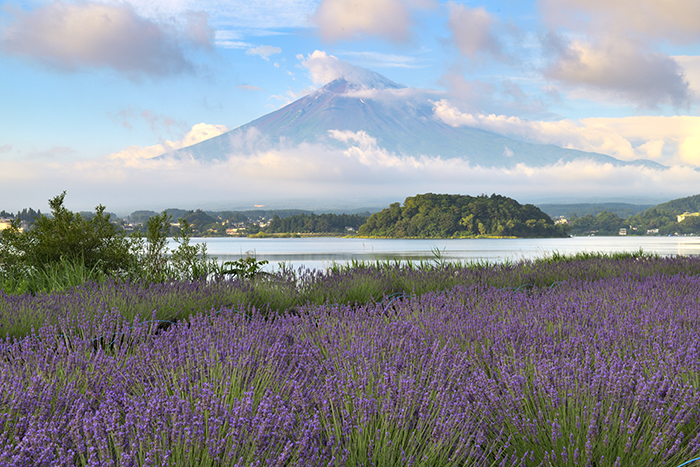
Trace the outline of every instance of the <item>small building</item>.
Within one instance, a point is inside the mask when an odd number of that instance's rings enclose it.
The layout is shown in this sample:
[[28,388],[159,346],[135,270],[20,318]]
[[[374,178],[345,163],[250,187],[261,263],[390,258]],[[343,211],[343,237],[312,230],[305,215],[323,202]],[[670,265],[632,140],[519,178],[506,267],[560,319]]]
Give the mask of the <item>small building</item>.
[[12,223],[13,219],[9,218],[0,218],[0,230],[4,230],[10,228]]
[[646,232],[646,234],[657,234],[659,233],[659,229],[657,228],[653,229],[648,229]]
[[619,233],[620,236],[626,236],[627,234],[627,229],[625,228],[620,228]]
[[684,214],[680,215],[677,216],[677,221],[678,223],[682,222],[685,218],[692,217],[700,216],[700,212],[691,213],[689,212],[685,212]]

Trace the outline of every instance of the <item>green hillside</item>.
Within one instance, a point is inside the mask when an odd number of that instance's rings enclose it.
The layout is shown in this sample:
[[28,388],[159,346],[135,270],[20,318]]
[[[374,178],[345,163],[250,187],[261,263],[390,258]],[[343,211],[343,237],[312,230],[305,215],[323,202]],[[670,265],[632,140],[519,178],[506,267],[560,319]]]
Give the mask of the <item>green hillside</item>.
[[643,205],[624,203],[606,202],[608,203],[587,203],[565,204],[538,204],[538,207],[544,212],[553,218],[558,218],[562,216],[568,218],[575,216],[582,217],[588,215],[596,216],[602,212],[606,212],[614,214],[624,219],[638,214],[654,206],[652,205]]
[[367,237],[414,238],[438,238],[490,236],[509,237],[564,237],[566,233],[563,227],[555,225],[551,218],[532,204],[521,205],[516,200],[503,196],[494,194],[490,197],[483,195],[475,197],[459,195],[437,194],[428,193],[406,198],[403,206],[394,202],[390,207],[372,215],[359,230],[358,235]]
[[688,212],[700,212],[700,194],[670,201],[658,205],[650,209],[654,209],[659,212],[663,212],[671,214],[675,216]]

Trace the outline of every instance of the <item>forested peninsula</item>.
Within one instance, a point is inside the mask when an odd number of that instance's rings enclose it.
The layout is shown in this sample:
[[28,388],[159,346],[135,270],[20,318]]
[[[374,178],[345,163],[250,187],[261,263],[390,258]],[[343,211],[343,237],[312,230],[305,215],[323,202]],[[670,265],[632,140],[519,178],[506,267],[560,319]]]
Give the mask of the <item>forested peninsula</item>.
[[406,198],[403,204],[394,203],[388,208],[371,215],[365,224],[359,228],[358,235],[364,237],[405,238],[463,238],[486,237],[524,237],[528,238],[547,237],[568,237],[565,227],[555,224],[549,216],[532,204],[521,205],[515,200],[498,194],[476,196],[440,194],[427,193]]

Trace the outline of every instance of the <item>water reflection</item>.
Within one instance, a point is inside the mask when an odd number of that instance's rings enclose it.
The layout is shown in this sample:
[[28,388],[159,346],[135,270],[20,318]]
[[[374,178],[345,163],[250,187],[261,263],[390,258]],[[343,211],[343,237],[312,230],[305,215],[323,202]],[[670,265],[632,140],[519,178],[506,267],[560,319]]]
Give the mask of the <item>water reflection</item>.
[[[443,259],[451,261],[485,261],[496,263],[544,257],[553,253],[571,254],[579,252],[633,252],[641,249],[645,252],[658,254],[662,256],[681,255],[700,255],[700,237],[578,237],[558,239],[446,239],[442,240],[404,239],[359,239],[326,237],[322,238],[288,238],[262,239],[240,238],[192,238],[192,244],[206,242],[208,253],[222,261],[233,261],[245,256],[248,251],[258,259],[269,261],[268,270],[276,269],[281,262],[291,267],[326,268],[335,263],[344,264],[353,260],[373,262],[378,261],[431,261],[435,259],[434,251],[439,250]],[[171,242],[171,248],[177,246]]]

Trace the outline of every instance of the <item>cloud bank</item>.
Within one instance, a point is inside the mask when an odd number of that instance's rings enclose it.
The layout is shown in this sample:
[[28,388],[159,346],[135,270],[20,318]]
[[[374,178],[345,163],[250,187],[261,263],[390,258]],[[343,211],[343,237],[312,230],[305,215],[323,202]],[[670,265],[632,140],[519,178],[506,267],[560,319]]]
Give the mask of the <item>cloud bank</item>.
[[[150,157],[163,147],[129,148],[98,160],[65,162],[56,161],[0,161],[0,195],[9,207],[16,204],[42,206],[48,198],[66,189],[75,198],[105,204],[109,210],[162,209],[169,207],[195,208],[225,201],[231,206],[249,205],[327,207],[355,202],[385,204],[387,199],[400,201],[407,196],[425,192],[475,194],[500,193],[523,201],[556,197],[589,197],[670,199],[695,193],[700,185],[700,172],[692,167],[675,166],[664,170],[655,170],[643,167],[619,167],[582,161],[536,168],[519,165],[511,169],[485,168],[471,165],[465,160],[406,156],[390,153],[380,147],[375,139],[363,132],[334,131],[330,137],[345,144],[340,148],[331,148],[316,144],[289,146],[282,143],[264,150],[256,150],[255,139],[260,135],[252,133],[234,144],[235,149],[224,161],[204,162],[187,157]],[[222,127],[202,124],[194,127],[183,141],[171,143],[175,146],[195,141],[207,131],[218,132]],[[21,188],[29,183],[42,189],[26,195]]]
[[662,105],[670,105],[676,108],[689,108],[694,96],[685,77],[683,68],[671,57],[665,54],[648,50],[637,43],[620,37],[605,37],[596,42],[589,42],[576,40],[559,47],[556,59],[544,71],[545,77],[556,80],[568,86],[587,88],[599,94],[602,99],[611,97],[635,103],[642,107],[656,108]]
[[585,90],[587,94],[573,92],[572,97],[582,97],[602,101],[612,98],[653,109],[668,104],[678,109],[689,109],[696,98],[689,85],[681,65],[672,57],[657,48],[660,41],[686,45],[700,42],[700,3],[694,0],[678,0],[669,3],[657,0],[539,0],[538,6],[550,31],[542,41],[551,63],[543,69],[544,76],[557,81],[570,90]]
[[110,155],[109,159],[121,159],[127,164],[136,165],[136,161],[146,159],[150,159],[178,149],[183,148],[220,135],[230,130],[223,125],[214,125],[201,123],[193,126],[191,130],[181,139],[177,141],[171,141],[167,140],[159,144],[145,147],[139,146],[130,146],[123,150]]
[[470,126],[519,139],[542,144],[553,144],[561,147],[605,154],[624,160],[631,160],[641,158],[651,159],[665,165],[685,165],[700,166],[700,117],[690,116],[647,116],[616,118],[588,118],[575,121],[568,119],[553,121],[539,121],[527,120],[512,116],[471,113],[463,113],[446,100],[440,100],[435,103],[435,117],[453,126]]
[[208,49],[212,47],[213,31],[208,24],[207,14],[200,12],[185,12],[182,25],[158,22],[140,17],[129,3],[109,4],[90,2],[73,4],[61,1],[56,1],[30,11],[8,9],[13,19],[0,33],[0,51],[42,64],[50,68],[66,71],[73,71],[85,68],[109,68],[133,78],[140,76],[160,77],[194,71],[196,67],[187,57],[186,50],[191,47]]

